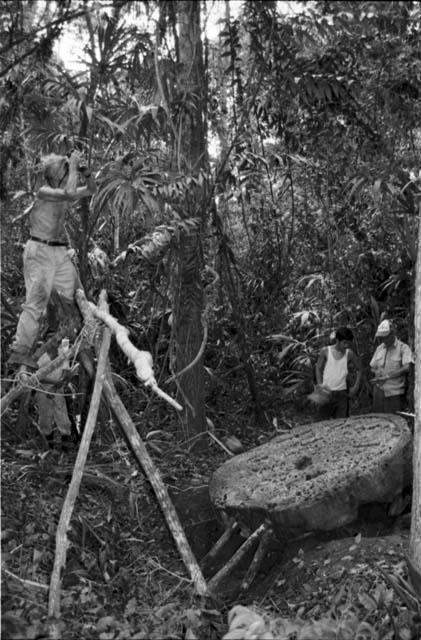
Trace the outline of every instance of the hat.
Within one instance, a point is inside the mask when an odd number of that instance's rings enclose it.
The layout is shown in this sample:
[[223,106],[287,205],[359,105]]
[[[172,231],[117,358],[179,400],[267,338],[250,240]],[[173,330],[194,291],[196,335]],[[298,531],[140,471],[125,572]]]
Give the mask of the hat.
[[376,332],[375,337],[385,337],[389,335],[393,329],[391,322],[388,320],[383,320],[379,325]]

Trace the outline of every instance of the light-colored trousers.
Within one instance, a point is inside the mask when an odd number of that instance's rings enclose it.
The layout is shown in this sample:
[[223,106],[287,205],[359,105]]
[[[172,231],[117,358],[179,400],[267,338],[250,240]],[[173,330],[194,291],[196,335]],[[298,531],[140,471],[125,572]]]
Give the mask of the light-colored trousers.
[[29,239],[26,244],[23,257],[26,297],[18,323],[15,337],[12,347],[12,351],[22,354],[27,354],[33,346],[38,334],[40,317],[46,310],[53,289],[70,302],[73,302],[78,275],[69,255],[67,247],[63,246],[49,246]]
[[55,424],[62,435],[71,435],[71,424],[64,395],[63,395],[63,388],[56,389],[54,396],[50,396],[43,392],[36,392],[35,396],[38,404],[39,419],[38,423],[39,429],[44,435],[49,435],[53,432]]

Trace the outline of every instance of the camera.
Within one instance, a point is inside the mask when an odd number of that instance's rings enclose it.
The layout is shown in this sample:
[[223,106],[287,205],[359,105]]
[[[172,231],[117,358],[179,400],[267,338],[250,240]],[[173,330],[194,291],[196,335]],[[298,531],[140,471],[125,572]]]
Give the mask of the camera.
[[[77,167],[77,171],[83,174],[87,172],[88,172],[88,166],[82,163]],[[75,150],[76,149],[73,149],[71,150],[65,154],[67,159],[70,159],[71,156]]]

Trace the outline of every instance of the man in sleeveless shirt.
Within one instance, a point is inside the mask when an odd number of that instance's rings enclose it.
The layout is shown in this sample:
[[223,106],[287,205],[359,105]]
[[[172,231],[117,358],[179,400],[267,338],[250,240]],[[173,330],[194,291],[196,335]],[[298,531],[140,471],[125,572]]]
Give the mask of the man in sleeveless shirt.
[[[316,380],[319,387],[328,392],[328,400],[323,406],[319,407],[319,415],[320,419],[337,418],[346,418],[349,414],[349,399],[357,394],[362,376],[362,367],[359,359],[351,348],[354,337],[352,331],[345,326],[337,330],[335,336],[335,344],[322,348],[316,364]],[[355,382],[349,389],[349,365],[354,366],[356,373]]]
[[374,375],[373,384],[373,412],[395,413],[404,409],[406,381],[410,366],[414,361],[410,348],[396,337],[394,325],[390,320],[383,320],[378,327],[375,337],[380,339],[381,343],[377,348],[370,363],[370,367]]
[[[52,154],[43,159],[43,176],[45,183],[38,191],[30,215],[30,237],[26,244],[23,257],[26,297],[18,323],[15,337],[8,362],[9,366],[24,365],[37,368],[30,355],[38,334],[40,316],[45,312],[53,289],[70,302],[73,301],[78,276],[69,254],[64,223],[73,202],[94,194],[97,189],[95,181],[88,169],[80,166],[80,160],[77,152],[72,152],[69,157]],[[78,186],[79,174],[85,178],[85,186]]]

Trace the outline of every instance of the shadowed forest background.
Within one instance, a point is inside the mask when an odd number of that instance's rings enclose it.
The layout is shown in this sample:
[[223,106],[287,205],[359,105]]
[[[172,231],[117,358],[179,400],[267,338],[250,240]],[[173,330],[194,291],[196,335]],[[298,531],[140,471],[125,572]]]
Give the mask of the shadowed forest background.
[[[282,430],[313,419],[306,397],[313,389],[315,358],[339,325],[351,326],[366,373],[359,393],[352,401],[351,414],[369,412],[372,392],[367,377],[376,328],[382,316],[394,319],[399,337],[415,351],[416,262],[421,178],[421,6],[419,2],[218,2],[1,0],[0,187],[2,238],[2,375],[24,296],[22,251],[28,235],[27,210],[39,183],[38,167],[42,154],[79,151],[96,177],[99,193],[75,206],[66,226],[87,298],[96,302],[102,289],[107,291],[111,314],[129,330],[133,345],[152,353],[157,383],[185,407],[179,415],[142,387],[121,352],[112,344],[110,358],[119,392],[167,483],[180,489],[186,482],[200,485],[227,456],[208,433],[225,442],[235,435],[246,449],[266,441]],[[141,553],[153,559],[144,593],[130,593],[130,566],[139,550],[117,560],[114,535],[129,538],[122,513],[114,531],[93,533],[86,514],[77,521],[75,535],[101,535],[102,558],[90,559],[87,548],[78,582],[69,582],[66,609],[79,621],[85,637],[135,638],[132,622],[141,608],[148,627],[138,637],[221,637],[224,607],[200,609],[181,580],[178,587],[150,577],[168,565],[142,536]],[[46,458],[37,444],[36,414],[21,406],[2,421],[3,453],[7,457],[5,491],[19,477],[28,480],[27,494],[42,500],[39,487],[61,485],[51,468],[71,474],[71,463]],[[133,488],[128,456],[107,412],[101,411],[93,446],[96,452],[91,479],[95,490],[96,466],[130,493],[132,515],[138,517],[136,492],[143,491],[156,546],[166,534],[147,482]],[[6,610],[15,611],[39,632],[43,592],[32,606],[15,585],[6,596]],[[99,618],[116,597],[126,625],[110,621],[98,629],[86,620]],[[374,637],[415,639],[415,635],[397,636],[392,613],[388,622],[370,618]],[[28,557],[26,567],[48,574],[51,556]],[[24,469],[15,462],[16,451],[30,451]],[[108,584],[108,594],[97,594],[91,580]],[[412,378],[408,395],[408,411],[414,411]],[[33,536],[29,515],[20,529]],[[117,488],[104,481],[114,504]],[[356,620],[373,610],[364,602]],[[165,553],[176,555],[169,540],[164,540]],[[305,637],[328,638],[326,629]],[[54,528],[39,534],[53,541]],[[123,606],[119,599],[124,590],[131,594]],[[177,604],[163,612],[157,610],[169,602]],[[41,472],[33,460],[48,466]]]

